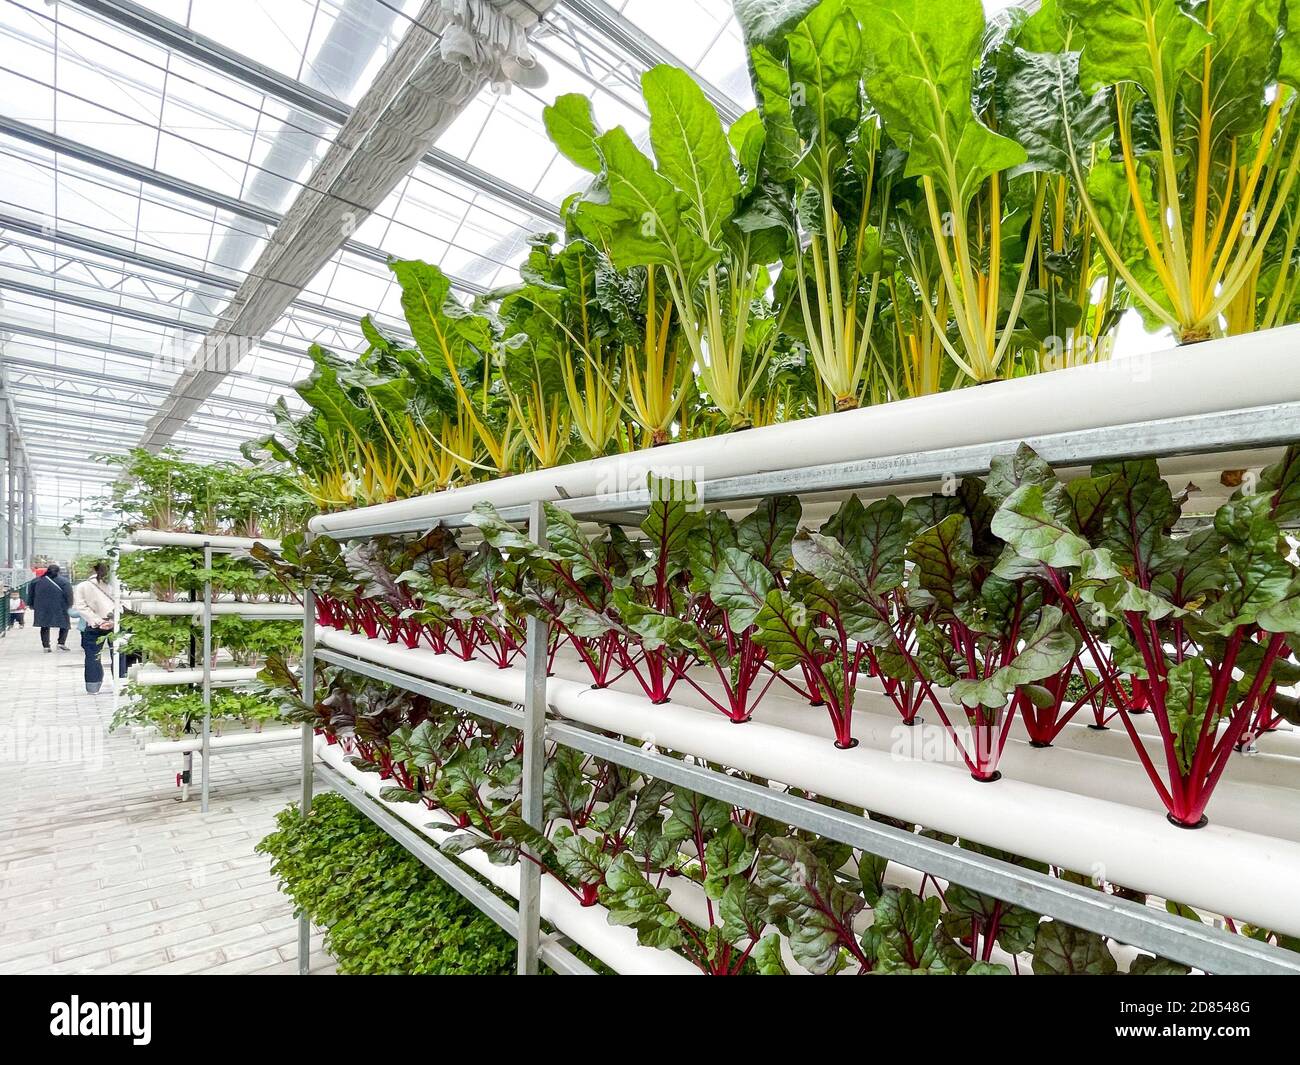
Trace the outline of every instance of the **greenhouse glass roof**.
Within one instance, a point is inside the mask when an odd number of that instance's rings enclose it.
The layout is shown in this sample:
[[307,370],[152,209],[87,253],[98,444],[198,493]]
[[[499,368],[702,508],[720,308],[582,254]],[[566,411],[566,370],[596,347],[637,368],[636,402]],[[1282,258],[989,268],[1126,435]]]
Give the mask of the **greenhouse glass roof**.
[[[209,330],[228,309],[307,181],[406,34],[434,32],[418,22],[421,0],[6,0],[0,4],[0,357],[4,386],[36,480],[42,521],[74,513],[110,476],[91,456],[136,447]],[[171,444],[199,458],[226,459],[269,424],[268,405],[283,395],[295,406],[291,384],[305,374],[307,346],[316,342],[345,353],[363,346],[357,320],[365,312],[400,332],[399,294],[384,263],[389,254],[437,263],[467,296],[512,281],[531,234],[556,227],[558,205],[585,177],[553,149],[543,129],[542,108],[562,92],[587,94],[600,122],[644,139],[647,119],[639,102],[639,74],[661,60],[690,68],[727,119],[753,106],[741,37],[727,0],[535,0],[525,6],[543,15],[529,36],[547,83],[499,93],[486,86],[462,108],[434,145],[297,293],[274,324],[191,414],[163,434]]]

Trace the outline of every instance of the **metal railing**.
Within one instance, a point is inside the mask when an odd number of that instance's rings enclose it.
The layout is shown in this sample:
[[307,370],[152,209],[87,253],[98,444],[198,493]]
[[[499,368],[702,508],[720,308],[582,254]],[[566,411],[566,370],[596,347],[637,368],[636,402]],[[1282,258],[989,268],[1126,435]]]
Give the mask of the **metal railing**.
[[[316,650],[314,609],[308,594],[304,614],[304,699],[314,698],[315,659],[363,674],[520,729],[523,735],[523,812],[528,824],[542,830],[540,792],[545,746],[548,742],[572,748],[884,858],[1206,972],[1225,974],[1300,974],[1300,954],[957,846],[903,830],[679,758],[670,757],[548,716],[546,671],[547,626],[530,617],[525,646],[526,685],[523,707],[510,706],[332,650]],[[1166,456],[1213,453],[1278,445],[1294,438],[1300,425],[1300,404],[1294,404],[1059,434],[1029,441],[1054,467],[1076,466],[1124,456]],[[860,490],[890,485],[914,485],[945,474],[984,473],[992,457],[1015,448],[1017,440],[992,445],[907,454],[860,463],[784,470],[701,483],[698,499],[713,504],[785,494]],[[539,874],[534,862],[523,862],[518,913],[519,973],[536,973],[539,957],[545,959],[538,912]],[[554,504],[581,517],[634,522],[648,501],[644,493],[630,492],[596,498],[556,500]],[[426,518],[322,534],[344,539],[428,531]],[[502,510],[503,518],[526,525],[534,542],[545,543],[545,516],[541,502]],[[313,781],[313,729],[304,724],[302,744],[302,813],[310,809]],[[359,790],[331,769],[321,780],[356,803]],[[308,972],[310,927],[303,917],[299,940],[299,970]],[[440,519],[447,526],[465,525],[465,514]],[[480,905],[482,884],[465,895]],[[426,863],[439,876],[443,865]]]

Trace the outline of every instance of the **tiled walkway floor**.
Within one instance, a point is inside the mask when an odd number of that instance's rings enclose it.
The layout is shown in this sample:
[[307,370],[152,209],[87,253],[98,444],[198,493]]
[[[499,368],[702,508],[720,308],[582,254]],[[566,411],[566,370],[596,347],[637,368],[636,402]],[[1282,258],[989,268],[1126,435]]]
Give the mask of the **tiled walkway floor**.
[[[0,643],[0,973],[296,973],[296,925],[288,899],[277,891],[266,856],[253,853],[256,843],[272,829],[275,814],[298,795],[297,747],[292,746],[241,752],[213,758],[210,813],[201,814],[196,787],[184,804],[174,783],[180,756],[146,757],[137,741],[123,731],[106,734],[113,707],[113,693],[85,694],[79,645],[66,653],[43,654],[35,631],[14,628]],[[328,972],[333,968],[316,935],[313,948],[313,971]]]

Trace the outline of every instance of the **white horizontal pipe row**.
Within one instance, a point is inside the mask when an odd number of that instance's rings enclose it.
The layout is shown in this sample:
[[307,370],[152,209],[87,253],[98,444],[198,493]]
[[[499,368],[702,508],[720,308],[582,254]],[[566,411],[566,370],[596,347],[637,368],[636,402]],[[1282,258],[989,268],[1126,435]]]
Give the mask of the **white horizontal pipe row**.
[[[296,620],[302,618],[302,607],[293,604],[220,601],[210,605],[213,616],[237,616],[258,620]],[[122,604],[127,611],[145,616],[200,617],[204,611],[204,604],[200,602],[170,602],[154,600],[141,600]]]
[[1300,376],[1294,372],[1294,349],[1300,341],[1300,326],[1290,326],[1127,359],[1114,360],[780,424],[530,472],[421,497],[311,518],[309,526],[315,532],[340,531],[376,523],[433,519],[467,511],[482,500],[500,507],[565,497],[583,497],[644,488],[647,472],[698,481],[924,452],[1080,430],[1271,405],[1300,399]]
[[[604,906],[582,907],[554,878],[543,876],[541,880],[540,907],[542,918],[617,972],[626,975],[699,975],[699,969],[679,955],[638,944],[636,932],[629,927],[609,925]],[[430,811],[421,803],[388,803],[380,798],[381,791],[388,786],[377,773],[361,772],[349,763],[339,745],[330,745],[317,737],[316,756],[356,783],[383,805],[420,833],[439,844],[456,831],[442,811]],[[488,881],[517,900],[519,896],[520,871],[518,864],[507,866],[494,865],[481,850],[471,850],[457,855],[457,859]],[[429,822],[439,822],[448,826],[445,830]]]
[[[1231,779],[1286,783],[1290,786],[1300,786],[1300,767],[1294,763],[1300,756],[1300,732],[1285,721],[1278,731],[1261,736],[1256,743],[1258,753],[1235,759],[1226,776]],[[1137,759],[1130,736],[1112,707],[1104,711],[1110,718],[1106,732],[1086,727],[1095,722],[1090,705],[1085,704],[1053,742],[1053,746],[1064,746],[1111,757]],[[1165,757],[1155,716],[1149,712],[1129,715],[1135,730],[1144,741],[1144,746],[1159,766]],[[863,704],[870,710],[878,704],[873,700],[887,699],[878,678],[859,679],[858,691],[873,701]],[[961,716],[960,706],[942,689],[935,689],[947,711]],[[1012,737],[1028,742],[1028,736],[1022,719],[1018,716],[1012,730]],[[926,702],[920,714],[928,720],[936,717],[933,710]],[[1067,700],[1067,711],[1073,701]]]
[[177,546],[202,548],[208,546],[220,550],[248,550],[260,543],[270,550],[277,552],[281,549],[281,540],[269,538],[252,538],[196,533],[185,533],[146,529],[137,529],[130,534],[128,544],[138,547],[154,547]]
[[[1122,744],[1128,757],[1115,757],[1101,750],[1076,749],[1060,741],[1050,749],[1032,749],[1024,739],[1013,738],[1006,747],[999,767],[1004,777],[1160,812],[1165,810],[1137,759],[1127,733],[1096,733],[1079,726],[1081,736]],[[1211,800],[1210,813],[1213,822],[1300,842],[1300,763],[1284,758],[1242,758],[1235,756]],[[964,772],[962,759],[932,710],[913,727],[904,726],[892,702],[881,693],[858,692],[851,732],[860,743],[901,758],[943,763]],[[835,739],[826,711],[811,706],[779,685],[772,686],[755,711],[753,720],[823,738],[828,745]],[[673,688],[673,703],[711,712],[701,697],[682,681]],[[581,664],[557,655],[556,674],[580,683],[589,678]],[[636,696],[635,682],[623,677],[612,689]],[[959,707],[945,707],[959,731],[965,722]],[[716,698],[721,695],[718,685],[696,680]],[[1165,755],[1158,753],[1156,764],[1163,768]],[[969,736],[962,734],[962,742],[970,749]]]
[[[210,737],[209,748],[213,752],[254,747],[267,747],[292,743],[301,739],[301,731],[296,728],[276,728],[260,732],[240,732]],[[201,737],[196,736],[179,739],[151,741],[145,744],[144,753],[149,756],[199,752],[202,748]]]
[[[141,686],[177,686],[202,684],[204,672],[201,668],[190,668],[170,670],[165,669],[132,667],[127,676],[134,683]],[[258,677],[259,669],[251,667],[218,667],[211,670],[211,680],[214,685],[223,685],[252,682]]]
[[[738,727],[713,711],[704,712],[677,702],[655,707],[642,697],[554,677],[547,685],[552,707],[563,717],[645,741],[657,747],[690,754],[828,797],[1146,892],[1229,915],[1277,931],[1300,935],[1300,913],[1291,901],[1295,882],[1300,882],[1300,844],[1215,823],[1194,832],[1173,828],[1161,813],[1007,778],[993,785],[974,782],[963,768],[896,758],[866,745],[839,752],[822,737],[757,720]],[[327,630],[318,630],[321,644],[397,669],[508,702],[523,701],[523,669],[495,667]]]

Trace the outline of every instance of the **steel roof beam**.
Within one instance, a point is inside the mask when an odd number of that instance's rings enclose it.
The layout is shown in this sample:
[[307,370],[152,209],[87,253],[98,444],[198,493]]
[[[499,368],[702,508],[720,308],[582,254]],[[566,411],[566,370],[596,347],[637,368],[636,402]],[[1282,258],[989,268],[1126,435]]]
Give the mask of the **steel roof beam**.
[[[135,445],[132,441],[120,439],[85,441],[70,437],[66,427],[48,420],[39,419],[31,426],[30,435],[32,439],[46,438],[54,450],[70,452],[81,455],[104,452],[124,454],[134,449]],[[203,458],[218,459],[234,457],[236,450],[228,450],[220,445],[206,446],[196,444],[185,449]]]
[[[279,319],[287,305],[333,255],[351,230],[375,210],[486,83],[497,57],[497,46],[481,37],[482,54],[470,65],[461,54],[445,58],[441,31],[449,29],[471,32],[442,0],[425,0],[413,24],[388,58],[291,205],[251,271],[148,426],[141,443],[150,449],[165,445],[222,381],[226,367],[214,364],[211,353],[225,351],[231,341],[259,340]],[[530,13],[520,23],[499,4],[485,10],[491,29],[514,32],[534,24]],[[551,0],[537,0],[544,9]]]
[[[227,291],[237,290],[241,281],[114,245],[78,234],[50,228],[0,212],[0,229],[21,233],[29,237],[127,263],[142,269],[149,269]],[[291,306],[310,312],[328,316],[353,324],[361,317],[358,312],[298,298]],[[14,241],[14,246],[38,254],[61,255]],[[405,329],[405,323],[372,315],[383,324]],[[164,284],[175,284],[161,279],[149,279]],[[100,266],[88,262],[88,266]],[[110,265],[106,269],[118,269]]]
[[[0,115],[0,133],[55,153],[69,156],[87,164],[195,201],[266,226],[269,231],[263,235],[268,241],[284,219],[279,213],[206,188],[14,119]],[[341,249],[372,261],[387,264],[391,256],[381,250],[349,238],[341,242]],[[455,287],[479,296],[488,290],[485,286],[448,275]]]
[[[182,322],[137,309],[115,306],[70,293],[63,293],[28,284],[0,278],[0,292],[11,290],[55,303],[62,303],[109,316],[124,317],[169,330],[175,330],[201,335],[208,335],[207,327]],[[250,354],[257,349],[279,352],[295,358],[305,358],[304,351],[271,341],[261,340],[250,346],[246,354]],[[10,331],[21,332],[21,328],[0,320],[0,332]],[[157,361],[162,356],[150,356]]]
[[[64,304],[115,317],[123,317],[169,330],[178,330],[191,333],[206,334],[207,327],[170,318],[137,308],[120,306],[98,301],[73,293],[66,293],[21,281],[0,277],[0,291],[11,291],[60,304]],[[0,324],[0,329],[7,328]]]
[[602,37],[613,42],[624,52],[648,69],[663,63],[687,70],[729,126],[743,113],[737,102],[726,93],[690,68],[604,0],[561,0],[564,9]]
[[[72,416],[97,417],[94,410],[83,410],[73,405],[73,401],[90,404],[102,404],[123,410],[156,411],[156,401],[150,402],[144,395],[136,399],[115,395],[89,395],[75,390],[76,384],[66,380],[62,381],[67,391],[61,394],[51,393],[49,383],[30,383],[12,379],[9,386],[24,396],[53,396],[69,405],[55,409]],[[208,422],[253,430],[263,430],[274,425],[274,417],[267,406],[257,407],[227,407],[233,416],[226,416],[210,411],[198,411],[195,417]],[[224,405],[219,401],[209,401],[218,406]],[[25,407],[28,401],[19,399]]]
[[5,213],[0,213],[0,230],[6,230],[50,243],[75,248],[80,251],[120,260],[143,269],[150,269],[175,277],[179,277],[201,284],[232,290],[238,287],[239,281],[179,263],[160,258],[85,236],[46,226]]
[[[129,0],[70,0],[76,5],[137,35],[221,72],[278,100],[340,127],[348,121],[353,110],[334,97],[286,76]],[[560,215],[556,205],[435,147],[430,147],[422,156],[423,162],[459,182],[548,222],[560,222]]]
[[[25,377],[35,379],[43,377],[72,384],[83,382],[88,385],[116,388],[143,396],[150,393],[168,393],[169,385],[90,370],[84,370],[7,356],[5,362],[10,371],[12,386],[26,388],[35,387],[20,379]],[[236,410],[244,410],[252,412],[265,412],[268,408],[267,403],[233,397],[214,397],[209,401],[214,405]],[[114,397],[104,397],[110,401]]]
[[[139,429],[144,425],[144,420],[122,415],[75,409],[69,406],[49,405],[19,400],[15,400],[22,415],[50,416],[56,418],[81,419],[104,422]],[[269,424],[261,426],[248,425],[246,434],[236,433],[214,432],[200,425],[195,425],[192,430],[196,434],[205,435],[223,442],[226,438],[239,443],[253,436],[262,435],[259,431],[269,428]]]
[[[56,345],[65,345],[82,348],[120,357],[151,362],[159,361],[160,356],[101,341],[74,337],[67,334],[25,325],[0,321],[0,335],[7,333],[47,341]],[[237,384],[258,384],[280,389],[291,389],[293,382],[246,373],[233,372],[227,376]]]

